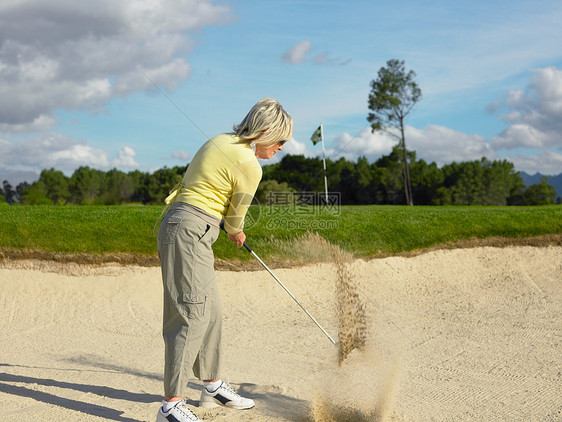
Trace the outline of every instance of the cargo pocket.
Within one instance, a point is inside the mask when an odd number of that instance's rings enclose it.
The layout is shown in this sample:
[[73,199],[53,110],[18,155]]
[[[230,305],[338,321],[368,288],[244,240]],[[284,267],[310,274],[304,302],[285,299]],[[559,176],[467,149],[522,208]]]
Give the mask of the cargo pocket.
[[172,244],[174,243],[181,223],[184,217],[171,216],[168,220],[163,222],[163,227],[159,230],[158,237],[158,243],[162,245]]
[[186,312],[186,316],[191,319],[196,319],[204,317],[206,312],[208,294],[199,294],[193,293],[191,294],[183,294],[182,303]]

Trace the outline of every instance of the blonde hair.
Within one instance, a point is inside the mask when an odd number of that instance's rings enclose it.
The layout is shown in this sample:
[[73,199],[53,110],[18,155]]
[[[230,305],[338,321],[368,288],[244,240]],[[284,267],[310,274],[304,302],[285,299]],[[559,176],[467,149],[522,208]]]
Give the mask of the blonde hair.
[[264,98],[255,104],[240,124],[233,126],[234,133],[244,142],[259,144],[269,147],[281,141],[288,141],[291,139],[293,130],[293,121],[289,114],[282,107],[277,100],[270,98]]

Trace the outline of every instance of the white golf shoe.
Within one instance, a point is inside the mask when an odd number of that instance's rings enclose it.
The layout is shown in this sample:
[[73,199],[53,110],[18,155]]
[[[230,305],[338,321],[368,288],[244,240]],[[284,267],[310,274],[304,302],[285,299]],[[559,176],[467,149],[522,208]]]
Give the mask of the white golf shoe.
[[188,406],[184,399],[182,401],[172,408],[167,412],[163,412],[163,408],[160,407],[157,417],[156,422],[202,422]]
[[219,388],[213,392],[210,392],[204,387],[200,399],[199,407],[208,408],[223,406],[236,409],[248,409],[252,408],[256,405],[253,400],[241,396],[229,386],[229,384],[223,381]]

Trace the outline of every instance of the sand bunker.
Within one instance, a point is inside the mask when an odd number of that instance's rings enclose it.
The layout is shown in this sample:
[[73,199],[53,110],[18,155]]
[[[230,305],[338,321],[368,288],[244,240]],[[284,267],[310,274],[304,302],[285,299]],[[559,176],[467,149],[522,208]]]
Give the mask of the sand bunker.
[[[365,346],[351,351],[340,367],[336,348],[265,271],[241,272],[220,271],[218,275],[224,310],[225,374],[234,386],[257,402],[254,409],[243,412],[226,409],[197,412],[203,420],[220,422],[323,421],[559,421],[562,417],[560,394],[562,390],[562,247],[481,248],[432,252],[411,258],[394,257],[369,261],[355,260],[347,265],[348,274],[370,300],[364,303],[368,324]],[[162,397],[163,343],[161,337],[161,289],[159,268],[129,267],[93,272],[81,267],[66,274],[49,273],[45,266],[26,269],[0,268],[0,420],[9,422],[30,419],[41,421],[153,421]],[[334,280],[337,275],[333,264],[315,264],[296,269],[279,269],[274,272],[329,332],[336,336],[339,326]],[[186,395],[196,406],[201,384],[194,380],[187,386]]]

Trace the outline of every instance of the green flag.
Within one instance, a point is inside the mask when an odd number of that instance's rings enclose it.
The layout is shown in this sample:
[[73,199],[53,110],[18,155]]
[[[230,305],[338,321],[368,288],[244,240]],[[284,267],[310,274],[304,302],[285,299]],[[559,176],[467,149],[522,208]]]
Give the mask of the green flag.
[[317,143],[322,141],[322,130],[321,126],[319,126],[314,133],[311,138],[312,141],[315,146]]

